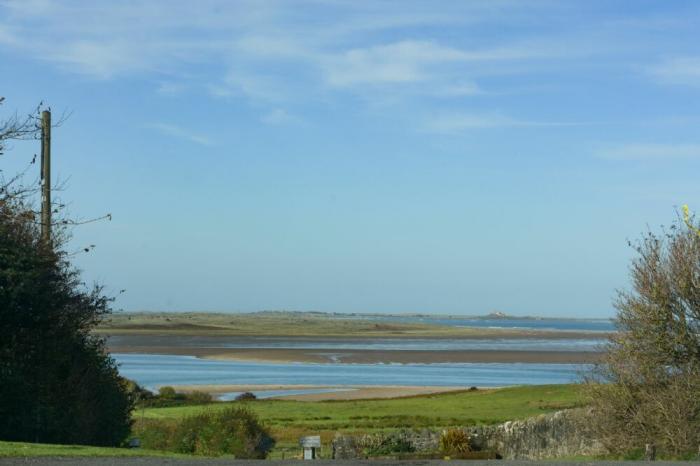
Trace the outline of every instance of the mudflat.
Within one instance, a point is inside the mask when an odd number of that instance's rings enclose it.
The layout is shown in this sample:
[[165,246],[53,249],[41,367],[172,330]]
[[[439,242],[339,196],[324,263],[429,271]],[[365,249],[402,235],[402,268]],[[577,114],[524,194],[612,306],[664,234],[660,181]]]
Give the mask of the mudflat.
[[[600,353],[591,351],[489,350],[438,350],[344,349],[333,348],[333,339],[295,339],[296,344],[306,341],[313,342],[316,348],[258,348],[244,347],[230,348],[222,347],[222,337],[181,337],[170,335],[120,335],[108,338],[109,350],[114,353],[132,353],[178,355],[188,355],[202,358],[235,361],[288,363],[293,362],[320,363],[363,363],[367,364],[386,363],[568,363],[590,363],[598,360]],[[245,341],[237,340],[240,346],[245,346]]]

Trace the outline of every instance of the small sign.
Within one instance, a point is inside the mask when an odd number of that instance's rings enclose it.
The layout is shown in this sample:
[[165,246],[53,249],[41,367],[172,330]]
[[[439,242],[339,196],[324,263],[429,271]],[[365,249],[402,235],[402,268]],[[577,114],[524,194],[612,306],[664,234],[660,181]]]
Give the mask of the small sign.
[[301,437],[300,440],[300,445],[305,448],[320,448],[321,446],[321,441],[320,436],[307,436],[305,437]]

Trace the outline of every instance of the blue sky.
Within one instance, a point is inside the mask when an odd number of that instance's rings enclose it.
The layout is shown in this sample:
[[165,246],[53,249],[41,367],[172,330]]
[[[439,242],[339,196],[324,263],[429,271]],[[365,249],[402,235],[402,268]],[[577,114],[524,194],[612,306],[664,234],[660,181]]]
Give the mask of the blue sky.
[[[95,243],[95,251],[75,257],[87,281],[100,281],[112,292],[125,289],[116,306],[128,310],[184,310],[249,311],[262,309],[479,314],[499,309],[508,313],[589,317],[612,316],[615,289],[625,288],[631,251],[626,241],[674,220],[678,205],[700,206],[700,3],[688,1],[305,1],[96,1],[0,0],[0,95],[7,97],[1,115],[30,110],[41,100],[72,116],[54,132],[54,171],[68,186],[60,195],[73,215],[87,218],[111,212],[114,220],[76,228],[71,248]],[[7,173],[22,167],[37,150],[36,144],[16,143],[0,163]]]

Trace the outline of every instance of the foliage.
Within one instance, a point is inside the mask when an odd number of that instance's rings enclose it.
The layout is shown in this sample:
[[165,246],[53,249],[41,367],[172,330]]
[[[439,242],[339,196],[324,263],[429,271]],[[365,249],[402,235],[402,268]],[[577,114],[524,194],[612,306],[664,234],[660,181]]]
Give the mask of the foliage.
[[466,453],[471,451],[470,438],[468,434],[463,429],[450,428],[452,429],[446,429],[441,433],[440,442],[440,447],[441,451],[447,454]]
[[[119,445],[129,433],[132,400],[128,393],[128,382],[119,376],[115,362],[107,354],[104,340],[91,332],[110,310],[110,300],[99,286],[87,287],[82,284],[78,271],[71,266],[68,254],[61,248],[67,232],[57,227],[51,245],[41,241],[36,215],[27,200],[34,188],[20,188],[18,178],[0,181],[0,336],[0,439],[8,440],[97,445]],[[0,151],[7,140],[32,136],[36,130],[33,117],[0,122]]]
[[174,388],[170,386],[163,386],[158,389],[158,394],[161,398],[166,399],[175,398],[176,394],[176,392]]
[[253,413],[245,409],[228,407],[219,411],[210,411],[176,420],[145,420],[136,424],[134,432],[140,439],[145,448],[208,456],[215,456],[230,454],[238,458],[264,459],[275,443],[267,430]]
[[255,394],[251,392],[245,392],[240,394],[234,399],[237,401],[252,401],[257,400],[257,398]]
[[679,221],[661,236],[647,233],[635,247],[638,254],[631,265],[632,291],[620,293],[616,306],[618,310],[617,323],[619,332],[611,336],[604,359],[591,376],[587,386],[594,413],[594,429],[614,454],[643,448],[646,443],[654,444],[662,455],[679,456],[696,451],[700,442],[700,237],[690,222]]
[[[433,428],[440,429],[449,427],[479,424],[498,424],[509,420],[520,419],[581,405],[579,385],[542,385],[455,392],[390,399],[309,402],[280,399],[264,399],[246,404],[247,408],[265,420],[280,445],[297,448],[299,437],[306,435],[321,435],[324,444],[330,442],[337,432],[360,434],[388,429],[407,428],[412,429]],[[190,415],[237,406],[233,403],[217,403],[206,406],[182,406],[167,408],[146,408],[143,414],[146,419],[177,419]]]
[[158,394],[154,394],[146,390],[147,394],[142,395],[137,403],[139,407],[166,407],[183,406],[208,404],[214,402],[212,395],[208,393],[199,391],[193,391],[185,393],[180,393],[170,386],[164,386],[159,388]]
[[358,446],[365,457],[385,456],[394,454],[414,452],[415,448],[407,438],[404,431],[399,432],[393,432],[388,434],[382,433],[370,434],[362,436],[358,441]]
[[149,400],[153,399],[155,395],[150,391],[140,386],[139,384],[132,380],[124,378],[125,382],[126,390],[129,395],[136,405],[142,405]]
[[32,216],[20,201],[5,198],[0,204],[0,303],[0,335],[0,396],[0,438],[8,440],[26,440],[63,443],[78,443],[100,445],[117,445],[129,434],[132,401],[127,393],[127,383],[119,376],[115,362],[108,356],[103,339],[89,333],[104,315],[109,312],[109,301],[98,287],[83,291],[78,272],[70,266],[65,253],[42,244]]

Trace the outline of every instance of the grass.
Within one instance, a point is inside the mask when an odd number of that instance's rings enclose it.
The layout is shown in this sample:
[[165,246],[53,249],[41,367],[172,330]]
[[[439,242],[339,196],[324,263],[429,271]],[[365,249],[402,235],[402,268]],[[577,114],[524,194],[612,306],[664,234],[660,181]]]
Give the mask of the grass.
[[167,334],[173,335],[260,336],[308,337],[459,337],[488,336],[501,337],[531,335],[539,335],[548,332],[502,329],[472,328],[412,323],[391,323],[334,316],[326,314],[306,312],[263,312],[243,314],[189,313],[152,313],[118,313],[112,315],[98,327],[97,332],[112,335]]
[[169,457],[179,457],[186,458],[189,456],[162,451],[138,449],[99,447],[76,445],[63,445],[41,444],[18,442],[10,442],[0,441],[0,457],[25,457],[48,456],[83,457],[129,457],[146,456]]
[[[403,428],[440,428],[478,424],[495,424],[511,420],[520,419],[581,405],[580,389],[578,385],[538,385],[474,391],[464,391],[390,399],[312,402],[285,400],[261,400],[249,402],[232,402],[245,406],[257,414],[270,428],[278,443],[270,457],[274,459],[295,457],[299,452],[297,441],[303,435],[321,435],[324,446],[321,454],[330,454],[329,445],[336,432],[347,433],[365,433]],[[141,456],[188,457],[167,452],[139,449],[90,447],[86,446],[54,445],[8,442],[0,442],[0,456]],[[174,419],[208,410],[224,409],[232,403],[216,403],[209,405],[138,409],[134,414],[137,423],[141,418]]]
[[[540,385],[488,390],[451,392],[439,394],[390,399],[310,402],[286,400],[261,400],[249,402],[238,402],[256,413],[269,426],[281,449],[293,447],[302,435],[321,435],[324,444],[328,444],[336,433],[360,433],[403,428],[439,428],[480,424],[495,424],[582,405],[578,385]],[[213,405],[164,408],[148,408],[135,413],[135,419],[148,418],[173,419],[210,409],[217,410],[229,405],[229,403],[218,403]]]

